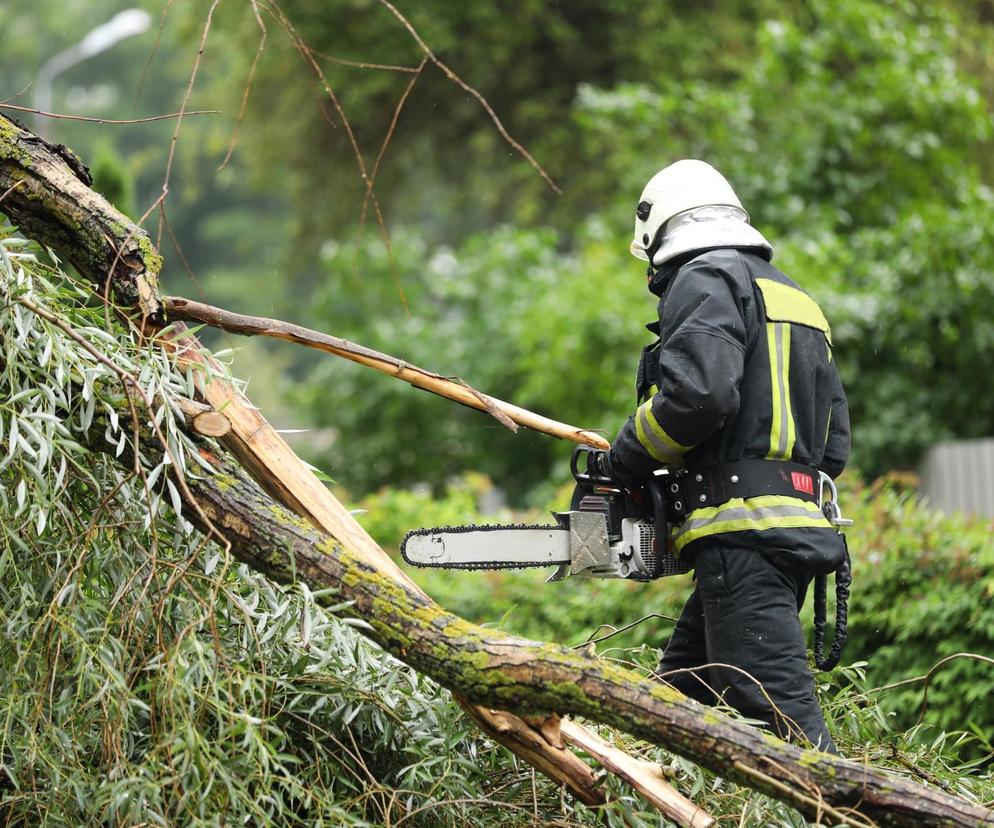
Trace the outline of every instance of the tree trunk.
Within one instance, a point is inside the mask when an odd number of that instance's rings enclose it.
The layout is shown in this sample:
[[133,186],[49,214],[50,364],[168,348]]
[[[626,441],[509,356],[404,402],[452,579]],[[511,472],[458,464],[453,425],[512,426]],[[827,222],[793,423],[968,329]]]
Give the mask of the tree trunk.
[[[75,262],[102,295],[106,292],[125,305],[140,310],[142,326],[154,332],[162,326],[156,280],[161,263],[145,232],[116,211],[103,197],[78,183],[90,181],[83,163],[66,147],[50,145],[0,115],[0,207],[29,235]],[[280,503],[345,544],[371,566],[417,591],[415,584],[371,538],[236,387],[221,378],[225,373],[210,357],[180,321],[172,325],[180,367],[212,365],[214,379],[204,383],[201,373],[194,371],[202,399],[229,422],[230,430],[222,436],[223,444],[237,456],[245,469]],[[550,744],[526,723],[505,712],[496,727],[491,712],[460,701],[489,736],[569,790],[584,804],[600,805],[607,799],[590,767],[570,752]],[[108,261],[107,251],[125,248],[133,238],[139,240],[140,263],[108,282],[103,267],[115,267],[116,255]],[[693,809],[693,804],[668,790],[642,789],[632,784],[651,799],[672,799],[677,810]],[[54,214],[36,213],[31,202],[51,200]],[[79,255],[77,248],[103,250],[103,257]],[[22,190],[31,194],[27,201],[4,199]]]
[[159,314],[157,279],[162,262],[148,235],[89,186],[92,182],[88,170],[72,151],[61,145],[50,144],[0,114],[0,208],[25,235],[51,248],[92,282],[96,292],[127,308],[135,308],[143,317]]
[[[994,812],[963,800],[874,769],[815,751],[801,750],[701,706],[666,686],[588,654],[553,644],[530,641],[474,625],[440,608],[391,565],[381,565],[384,555],[358,526],[329,535],[277,504],[229,456],[208,455],[217,472],[213,477],[187,481],[192,497],[186,516],[207,531],[198,509],[223,532],[237,558],[282,584],[302,578],[316,588],[337,586],[335,601],[352,600],[350,611],[371,625],[367,635],[388,651],[476,705],[528,714],[562,713],[580,715],[626,731],[690,759],[726,777],[786,801],[811,817],[829,817],[844,824],[854,812],[891,826],[994,826]],[[0,208],[42,244],[58,244],[70,260],[92,267],[108,266],[107,255],[95,255],[104,243],[88,236],[108,233],[108,218],[93,216],[101,204],[47,145],[24,140],[23,133],[0,116],[0,192],[6,193]],[[115,297],[128,296],[143,315],[155,313],[158,303],[153,283],[159,258],[141,259],[144,251],[139,244],[136,265],[122,272],[113,253],[107,271],[123,285],[113,287]],[[207,395],[207,401],[229,417],[242,454],[251,455],[252,439],[222,405]],[[113,252],[128,246],[140,233],[129,222],[104,245]],[[72,228],[61,218],[47,222],[39,198],[80,219]],[[35,193],[34,201],[10,197],[22,189]],[[44,189],[63,185],[71,189],[54,195]],[[86,273],[101,288],[100,269]],[[265,468],[251,470],[265,477]]]

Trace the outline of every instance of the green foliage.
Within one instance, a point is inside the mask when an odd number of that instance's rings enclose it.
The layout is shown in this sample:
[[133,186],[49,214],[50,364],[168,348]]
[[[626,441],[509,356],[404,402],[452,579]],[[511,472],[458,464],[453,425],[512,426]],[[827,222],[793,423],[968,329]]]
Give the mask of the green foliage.
[[[729,175],[756,222],[775,244],[775,262],[815,294],[828,313],[854,422],[854,464],[871,477],[891,468],[914,466],[922,449],[941,439],[994,433],[994,403],[975,369],[993,346],[994,245],[983,231],[993,198],[983,179],[981,160],[991,134],[990,108],[952,58],[961,29],[948,11],[902,3],[812,0],[800,13],[781,9],[756,27],[749,61],[728,60],[724,73],[693,73],[648,66],[636,82],[581,86],[569,111],[572,162],[584,171],[585,217],[565,231],[495,228],[448,247],[429,244],[421,225],[393,231],[393,266],[379,244],[325,243],[323,261],[327,275],[305,312],[311,325],[356,339],[442,373],[457,374],[491,394],[612,436],[633,405],[630,378],[639,349],[648,339],[640,325],[654,316],[653,299],[641,288],[640,268],[626,253],[633,195],[659,166],[682,156],[706,157]],[[362,375],[361,369],[321,364],[299,395],[314,422],[345,434],[319,462],[341,467],[341,480],[355,491],[425,481],[438,486],[450,475],[475,468],[491,476],[515,503],[541,500],[563,476],[565,450],[527,436],[506,434],[486,419]],[[409,317],[393,284],[396,278],[409,295]]]
[[[300,58],[273,22],[234,162],[219,174],[259,32],[250,4],[221,4],[199,76],[213,84],[189,103],[226,114],[185,120],[171,185],[170,226],[210,298],[255,313],[281,315],[372,345],[548,415],[612,434],[632,406],[631,374],[654,306],[626,249],[634,197],[652,172],[679,156],[707,157],[725,171],[777,251],[776,262],[813,291],[829,313],[856,426],[856,462],[869,473],[912,462],[934,439],[994,432],[994,406],[981,370],[993,346],[990,213],[991,25],[981,4],[805,0],[786,3],[518,3],[514,10],[433,0],[406,11],[437,54],[486,95],[508,127],[566,189],[559,198],[509,149],[475,101],[429,66],[406,106],[376,185],[392,234],[394,267],[368,227],[355,259],[355,223],[364,190],[344,131],[328,126]],[[84,296],[8,238],[0,250],[0,660],[7,684],[0,698],[3,819],[29,824],[398,824],[520,824],[533,817],[531,774],[471,731],[446,696],[317,607],[304,589],[278,590],[203,542],[171,508],[178,500],[165,463],[147,467],[144,481],[78,446],[83,427],[97,418],[127,451],[130,428],[118,376],[59,331],[11,300],[23,296],[63,314],[92,345],[164,399],[189,390],[154,347],[139,346],[85,305]],[[914,729],[924,682],[876,693],[872,688],[919,676],[956,651],[990,655],[991,527],[939,517],[894,488],[853,487],[855,586],[848,657],[867,665],[834,672],[820,685],[836,737],[847,753],[992,800],[994,784],[953,765],[963,746],[941,731],[973,728],[989,741],[991,665],[973,658],[951,659],[930,678],[924,728]],[[364,498],[363,522],[388,543],[413,526],[474,520],[487,473],[512,503],[564,503],[568,447],[524,432],[514,436],[488,418],[328,358],[274,359],[256,342],[237,358],[265,409],[288,392],[334,445],[311,456],[358,494],[389,484],[429,483],[415,492],[387,489]],[[539,573],[418,573],[428,590],[465,617],[574,645],[653,613],[675,615],[690,584],[685,577],[647,585],[574,580],[545,586]],[[56,106],[92,115],[123,118],[178,110],[205,11],[193,3],[182,21],[174,5],[138,102],[136,68],[144,63],[154,32],[80,65],[56,85]],[[319,53],[369,62],[416,63],[421,54],[383,6],[363,0],[299,0],[288,10],[299,32]],[[0,10],[9,43],[0,58],[8,98],[30,83],[40,63],[119,9],[112,3],[16,2]],[[93,163],[136,185],[139,212],[160,192],[172,121],[114,130],[57,121],[54,135],[90,158],[100,139],[127,165]],[[320,58],[371,162],[408,76],[345,66]],[[629,745],[660,761],[679,786],[731,825],[801,825],[797,814],[660,752]],[[648,670],[670,622],[654,617],[599,645],[601,652]],[[539,781],[535,820],[594,825],[599,815],[558,803],[558,791]],[[173,408],[155,405],[178,465],[197,474],[197,452],[175,427]],[[659,824],[629,797],[607,814],[608,824]],[[408,318],[394,286],[394,268],[412,309]]]
[[990,108],[951,58],[960,32],[952,17],[931,6],[849,0],[841,3],[815,1],[797,21],[780,15],[760,28],[754,59],[731,81],[667,78],[655,84],[622,85],[607,92],[581,89],[578,118],[598,154],[632,193],[659,162],[687,155],[709,159],[729,176],[752,217],[774,243],[776,263],[814,292],[828,310],[854,423],[854,461],[869,475],[914,464],[923,448],[940,439],[994,433],[994,408],[973,368],[991,350],[994,248],[982,230],[992,197],[981,175],[981,162],[991,134]]
[[[542,813],[558,811],[558,790],[541,782],[533,795],[531,778],[468,727],[458,709],[437,687],[374,646],[317,604],[305,585],[284,591],[243,567],[194,532],[181,515],[170,467],[195,475],[197,450],[175,426],[173,398],[190,390],[157,345],[140,345],[121,329],[104,330],[102,312],[86,306],[87,293],[38,263],[15,239],[0,240],[0,400],[4,453],[0,468],[0,659],[5,680],[0,700],[1,816],[5,825],[374,825],[401,821],[416,825],[512,824],[524,808]],[[154,417],[166,437],[173,461],[166,466],[152,458],[162,453],[135,441],[121,386],[111,364],[137,378],[156,406],[137,412],[138,424]],[[82,447],[92,428],[140,460],[133,468]],[[61,318],[89,347],[28,309],[27,302]],[[494,785],[501,786],[499,809],[488,796]]]
[[[900,726],[909,727],[921,718],[935,728],[973,730],[990,740],[990,722],[994,721],[994,665],[989,659],[994,647],[994,621],[989,610],[994,593],[994,524],[946,516],[931,510],[914,495],[882,480],[873,486],[855,491],[857,523],[848,536],[854,559],[854,597],[851,605],[850,642],[852,657],[866,659],[869,679],[879,686],[925,675],[941,660],[958,653],[967,655],[947,662],[926,682],[915,682],[895,689],[880,700],[883,708],[894,713]],[[970,658],[971,653],[988,659]]]
[[130,176],[122,160],[117,154],[112,145],[105,141],[99,145],[94,153],[90,168],[93,181],[93,189],[102,195],[119,210],[127,215],[134,215],[134,181]]
[[[733,3],[728,13],[716,14],[711,7],[665,0],[638,5],[622,0],[574,0],[568,4],[518,0],[511,6],[427,0],[400,8],[436,56],[484,96],[511,135],[528,149],[566,191],[560,198],[496,130],[480,102],[430,63],[418,79],[398,120],[396,132],[378,172],[377,190],[391,224],[413,224],[432,244],[453,241],[505,222],[547,224],[569,229],[605,197],[604,180],[578,158],[578,137],[568,114],[579,83],[607,85],[668,73],[717,77],[748,57],[754,24],[783,5],[765,0]],[[271,188],[270,168],[278,167],[295,206],[293,257],[306,268],[320,240],[356,219],[365,189],[350,142],[341,130],[332,129],[315,100],[305,64],[285,37],[272,35],[256,72],[243,140],[254,173]],[[299,37],[307,44],[348,118],[369,167],[383,141],[397,103],[411,79],[410,73],[356,67],[355,62],[416,68],[423,54],[407,29],[383,4],[361,0],[297,0],[287,12]],[[260,34],[249,7],[220,7],[213,37],[226,44],[227,71],[216,76],[216,98],[239,101]]]
[[[634,197],[652,172],[679,156],[706,157],[729,175],[757,223],[775,243],[776,262],[814,292],[829,311],[855,423],[855,463],[868,475],[914,465],[922,448],[937,440],[994,432],[994,406],[972,367],[990,351],[993,251],[983,231],[991,205],[991,87],[985,62],[994,29],[978,4],[805,0],[722,4],[516,3],[514,12],[434,0],[404,10],[438,56],[480,89],[507,126],[565,188],[560,197],[505,143],[478,102],[430,65],[419,77],[378,171],[377,194],[391,233],[400,281],[412,294],[408,321],[368,211],[364,242],[352,256],[364,188],[346,132],[328,125],[301,57],[272,17],[235,156],[221,172],[260,32],[250,3],[217,8],[191,107],[218,108],[225,114],[185,119],[172,174],[166,246],[168,292],[189,293],[182,258],[170,247],[173,236],[210,299],[249,312],[277,315],[377,345],[562,419],[615,431],[631,404],[628,381],[652,303],[638,294],[639,266],[625,253]],[[356,491],[426,479],[436,487],[450,474],[476,468],[493,476],[513,500],[543,497],[564,468],[544,441],[511,440],[468,412],[370,384],[359,416],[342,411],[337,369],[310,371],[312,356],[271,357],[272,344],[235,357],[244,375],[259,373],[252,394],[268,411],[349,439],[326,452],[320,439],[302,449],[313,461],[341,465]],[[422,54],[407,30],[378,2],[300,0],[287,12],[349,116],[370,168],[410,73],[359,68],[336,60],[415,66]],[[138,79],[124,67],[143,65],[153,33],[128,40],[56,79],[56,109],[76,103],[90,115],[124,118],[178,109],[205,11],[171,9],[138,98]],[[106,2],[72,6],[40,0],[0,11],[12,36],[0,64],[13,96],[30,82],[39,64],[117,10]],[[65,120],[50,122],[54,135],[105,169],[100,154],[128,159],[116,183],[134,182],[138,213],[160,192],[172,122],[102,130]],[[479,294],[434,284],[433,266],[451,254],[458,261],[453,278],[471,279]],[[448,433],[430,439],[431,467],[413,457],[427,422],[442,424]],[[303,408],[284,410],[279,373],[305,389]],[[352,401],[361,381],[344,378],[342,387]]]

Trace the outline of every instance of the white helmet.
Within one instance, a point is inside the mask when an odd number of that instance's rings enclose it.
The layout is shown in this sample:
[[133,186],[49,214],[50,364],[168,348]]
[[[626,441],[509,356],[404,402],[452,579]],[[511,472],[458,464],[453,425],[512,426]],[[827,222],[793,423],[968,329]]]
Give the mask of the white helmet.
[[644,188],[637,208],[634,236],[630,249],[635,256],[658,266],[677,255],[694,250],[718,247],[761,247],[768,259],[772,256],[772,248],[760,232],[748,224],[749,218],[728,181],[715,169],[704,161],[685,159],[674,163],[654,175]]

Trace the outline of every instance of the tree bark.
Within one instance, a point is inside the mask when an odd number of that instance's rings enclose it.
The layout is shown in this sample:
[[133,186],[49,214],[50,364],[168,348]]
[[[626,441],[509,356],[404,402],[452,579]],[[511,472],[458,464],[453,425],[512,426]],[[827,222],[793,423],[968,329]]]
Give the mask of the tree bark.
[[[0,182],[9,182],[0,194],[0,208],[34,240],[63,252],[103,295],[109,294],[141,314],[140,325],[152,334],[160,330],[162,322],[155,278],[162,263],[145,233],[100,196],[78,182],[89,182],[88,172],[77,157],[63,146],[52,146],[0,115]],[[417,590],[413,582],[359,525],[236,387],[222,379],[224,371],[180,321],[171,325],[176,342],[176,355],[182,367],[210,368],[214,379],[205,380],[202,373],[194,371],[202,399],[227,419],[231,427],[221,441],[272,497],[311,523],[347,545],[366,562],[394,580]],[[590,768],[570,753],[552,747],[544,739],[527,737],[529,726],[509,713],[502,713],[500,729],[494,726],[488,711],[463,703],[483,730],[492,738],[572,792],[582,802],[595,805],[606,801]],[[138,252],[142,263],[108,282],[103,269],[107,264],[106,246],[113,251],[127,246],[131,239],[144,239]],[[31,203],[47,199],[55,205],[54,215],[36,212]],[[32,194],[25,204],[20,199],[4,202],[11,194],[22,189]],[[104,250],[104,257],[78,254],[76,248]],[[135,278],[137,287],[131,290],[131,278]]]
[[50,144],[5,116],[0,115],[0,210],[10,217],[25,235],[52,249],[92,282],[96,292],[127,308],[134,308],[143,316],[155,317],[159,312],[157,277],[163,263],[148,235],[99,194],[90,189],[91,180],[88,170],[73,152],[62,145]]
[[[994,812],[961,799],[840,758],[791,746],[703,707],[669,688],[586,653],[480,628],[442,609],[410,582],[335,501],[338,512],[327,504],[328,490],[303,481],[296,469],[268,469],[257,439],[269,440],[270,454],[293,467],[292,457],[267,430],[264,419],[253,433],[251,418],[231,387],[224,382],[204,392],[205,400],[228,417],[233,427],[226,440],[254,475],[267,480],[304,520],[273,501],[231,457],[210,453],[216,475],[187,482],[192,500],[186,503],[188,518],[208,530],[198,510],[226,536],[236,557],[280,583],[302,578],[316,587],[337,586],[338,596],[354,602],[349,610],[370,624],[369,637],[401,659],[488,713],[490,708],[533,714],[569,713],[617,727],[688,758],[724,776],[788,802],[811,817],[829,817],[845,825],[851,813],[896,826],[994,826]],[[144,317],[159,310],[154,280],[159,264],[139,244],[135,266],[121,271],[118,255],[139,233],[129,222],[102,242],[89,236],[113,231],[96,198],[51,147],[31,140],[0,116],[0,209],[43,244],[56,245],[103,291],[107,272],[112,276],[114,297],[127,297]],[[11,195],[24,189],[56,205],[54,219],[46,220],[45,208]],[[535,746],[558,769],[554,752]],[[58,217],[64,214],[79,217],[76,226]],[[55,195],[45,188],[69,187]],[[30,152],[42,159],[32,164]]]

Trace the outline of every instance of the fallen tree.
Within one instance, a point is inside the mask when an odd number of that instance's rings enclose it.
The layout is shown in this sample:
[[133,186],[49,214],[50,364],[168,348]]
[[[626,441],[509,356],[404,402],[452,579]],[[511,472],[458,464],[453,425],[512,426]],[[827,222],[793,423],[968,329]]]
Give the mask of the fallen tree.
[[[529,715],[574,714],[612,725],[677,753],[724,776],[781,798],[811,817],[829,816],[838,823],[865,824],[865,817],[886,825],[994,825],[994,813],[957,797],[842,759],[799,749],[701,707],[672,690],[589,654],[516,638],[470,624],[431,602],[385,555],[229,383],[215,378],[200,383],[202,400],[229,419],[231,431],[220,439],[238,457],[207,451],[214,475],[181,481],[186,514],[208,535],[228,545],[235,556],[280,583],[302,579],[316,587],[336,587],[335,603],[347,598],[350,611],[369,624],[369,634],[379,645],[469,701],[481,720],[494,717],[490,708]],[[11,122],[0,119],[0,209],[31,236],[65,254],[93,283],[97,293],[137,312],[138,322],[153,330],[165,324],[155,283],[160,262],[146,235],[85,186],[84,180],[64,156]],[[582,792],[586,783],[568,765],[554,732],[533,727],[512,747],[539,768]],[[172,335],[177,361],[208,361],[189,332],[176,325]],[[491,725],[500,739],[501,727]]]

